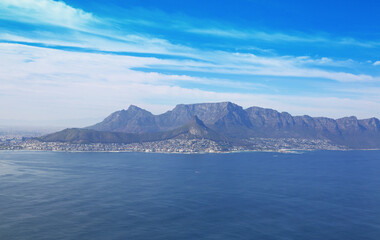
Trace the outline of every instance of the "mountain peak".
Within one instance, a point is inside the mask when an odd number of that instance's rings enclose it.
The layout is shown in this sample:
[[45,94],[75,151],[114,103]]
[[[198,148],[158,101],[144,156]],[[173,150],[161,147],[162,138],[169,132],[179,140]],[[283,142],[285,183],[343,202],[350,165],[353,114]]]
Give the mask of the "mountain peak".
[[128,109],[115,112],[110,115],[101,122],[92,126],[86,127],[89,129],[100,131],[122,132],[131,133],[136,133],[143,132],[147,130],[149,131],[153,131],[157,128],[154,119],[154,115],[151,113],[134,105],[130,105]]
[[140,110],[147,111],[135,105],[130,105],[127,110],[128,111],[142,111]]

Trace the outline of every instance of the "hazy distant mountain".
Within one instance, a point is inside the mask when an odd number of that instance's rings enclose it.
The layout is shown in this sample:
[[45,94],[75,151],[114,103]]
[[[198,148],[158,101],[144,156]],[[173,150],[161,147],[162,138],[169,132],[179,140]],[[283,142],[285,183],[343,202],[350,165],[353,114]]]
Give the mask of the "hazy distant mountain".
[[205,138],[217,141],[235,141],[239,139],[260,138],[291,138],[314,139],[325,139],[337,144],[344,145],[350,148],[380,148],[380,121],[374,118],[359,120],[355,117],[342,118],[337,120],[323,117],[293,116],[285,112],[281,113],[275,110],[256,107],[245,109],[235,104],[228,102],[215,103],[183,104],[178,105],[172,110],[159,115],[155,115],[143,109],[132,105],[126,110],[116,111],[99,123],[85,129],[67,130],[40,138],[46,141],[58,140],[65,141],[74,137],[75,141],[99,142],[120,142],[153,141],[178,137],[187,138]]

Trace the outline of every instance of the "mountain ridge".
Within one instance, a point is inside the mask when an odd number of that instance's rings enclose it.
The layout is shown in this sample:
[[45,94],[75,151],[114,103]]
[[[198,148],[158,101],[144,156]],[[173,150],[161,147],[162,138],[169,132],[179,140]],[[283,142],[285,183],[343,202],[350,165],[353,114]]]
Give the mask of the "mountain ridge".
[[[335,119],[325,117],[293,116],[286,112],[279,112],[272,109],[257,107],[251,107],[244,109],[239,105],[229,102],[212,103],[178,104],[172,110],[156,115],[134,105],[129,106],[128,110],[122,110],[112,113],[101,122],[84,129],[104,132],[133,134],[128,136],[133,140],[133,136],[139,139],[144,138],[152,140],[174,137],[176,131],[185,130],[187,137],[191,136],[189,128],[184,128],[191,122],[197,125],[197,130],[200,134],[196,137],[212,138],[218,141],[226,141],[235,142],[242,139],[261,138],[270,138],[277,139],[282,138],[317,139],[327,140],[353,149],[364,148],[380,148],[380,122],[378,118],[358,119],[354,116]],[[155,138],[152,136],[161,136]]]

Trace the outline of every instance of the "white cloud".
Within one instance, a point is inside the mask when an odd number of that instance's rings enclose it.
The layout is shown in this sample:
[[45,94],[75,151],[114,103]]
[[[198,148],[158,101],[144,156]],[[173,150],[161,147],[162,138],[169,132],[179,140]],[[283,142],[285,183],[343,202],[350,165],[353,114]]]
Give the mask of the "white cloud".
[[[332,70],[328,71],[322,69],[319,67],[345,67],[348,69],[353,65],[358,64],[352,60],[340,61],[335,61],[329,58],[325,58],[313,59],[307,56],[301,57],[283,56],[285,57],[268,57],[245,53],[233,53],[221,51],[204,51],[179,45],[174,45],[165,40],[157,39],[151,39],[138,36],[130,36],[126,37],[125,41],[116,41],[83,35],[77,42],[66,42],[63,40],[50,40],[42,35],[41,43],[47,44],[68,46],[96,49],[103,51],[107,51],[124,52],[122,51],[171,55],[179,57],[183,56],[202,60],[202,62],[191,60],[181,60],[177,59],[167,60],[158,60],[154,62],[147,63],[143,66],[153,66],[159,68],[182,71],[182,70],[198,72],[229,74],[245,74],[259,76],[292,77],[317,78],[322,78],[342,82],[364,82],[379,81],[380,79],[366,74],[354,74],[347,72],[337,72]],[[1,38],[13,41],[33,42],[33,39],[18,36],[9,34],[0,34]]]
[[376,61],[372,64],[375,66],[376,66],[380,65],[380,61]]
[[[316,97],[242,93],[220,92],[178,86],[181,81],[197,82],[202,81],[210,81],[210,79],[192,77],[184,75],[168,75],[156,73],[147,73],[130,70],[132,68],[161,63],[160,59],[88,53],[71,52],[18,45],[19,44],[0,44],[0,110],[7,115],[0,118],[15,119],[27,119],[31,121],[50,120],[54,126],[54,119],[100,118],[107,116],[112,111],[128,107],[129,104],[135,104],[147,108],[155,113],[160,113],[180,103],[231,101],[246,107],[253,106],[267,107],[289,112],[293,114],[308,114],[314,116],[325,115],[331,117],[340,117],[348,115],[357,115],[361,117],[371,117],[374,109],[380,109],[380,100],[360,98],[353,99],[333,97]],[[220,81],[216,84],[227,86],[234,83],[221,79],[211,79],[211,81]]]
[[0,3],[0,18],[11,20],[41,24],[46,24],[67,27],[75,29],[82,29],[86,25],[92,22],[96,22],[97,20],[92,14],[79,9],[74,8],[60,1],[48,0],[2,0]]
[[[55,36],[54,33],[40,32],[33,36],[27,37],[6,33],[0,34],[0,39],[11,41],[19,41],[77,47],[106,51],[127,52],[135,52],[151,54],[165,54],[180,57],[188,57],[203,60],[202,64],[198,61],[164,60],[144,65],[173,70],[184,70],[197,72],[243,74],[259,76],[290,77],[317,78],[328,79],[340,82],[367,82],[380,81],[378,77],[360,73],[351,73],[353,63],[349,61],[338,61],[328,58],[321,58],[315,59],[310,57],[276,56],[269,57],[243,53],[234,53],[223,51],[207,51],[171,43],[167,40],[148,36],[141,36],[130,34],[122,34],[114,32],[110,29],[106,30],[102,28],[89,26],[93,23],[102,22],[90,13],[69,6],[62,2],[50,0],[2,0],[0,4],[0,18],[12,19],[16,18],[20,21],[31,21],[37,23],[54,24],[76,29],[84,29],[84,32],[75,32],[65,39]],[[208,34],[230,34],[242,37],[246,34],[268,40],[307,41],[308,37],[304,38],[280,33],[269,34],[264,32],[248,32],[231,30],[222,30],[218,28],[205,29]],[[191,29],[191,27],[183,23],[179,26]],[[313,37],[312,42],[325,40]],[[95,35],[86,34],[85,32],[95,32]],[[332,69],[332,67],[339,67],[339,71]],[[342,67],[348,70],[343,72]],[[329,66],[329,70],[323,69]]]

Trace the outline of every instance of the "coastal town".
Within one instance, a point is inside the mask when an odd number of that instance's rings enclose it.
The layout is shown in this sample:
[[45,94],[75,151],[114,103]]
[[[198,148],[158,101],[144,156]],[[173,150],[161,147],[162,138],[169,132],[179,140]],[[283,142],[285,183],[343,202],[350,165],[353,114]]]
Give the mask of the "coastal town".
[[21,150],[40,151],[87,152],[146,152],[169,153],[215,153],[245,151],[275,151],[302,150],[306,151],[311,150],[345,150],[345,147],[332,144],[327,140],[313,139],[281,138],[254,138],[248,139],[238,145],[225,142],[217,142],[207,139],[171,139],[160,141],[124,144],[120,143],[86,143],[48,142],[44,142],[33,139],[26,139],[19,136],[0,137],[0,150]]

